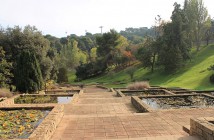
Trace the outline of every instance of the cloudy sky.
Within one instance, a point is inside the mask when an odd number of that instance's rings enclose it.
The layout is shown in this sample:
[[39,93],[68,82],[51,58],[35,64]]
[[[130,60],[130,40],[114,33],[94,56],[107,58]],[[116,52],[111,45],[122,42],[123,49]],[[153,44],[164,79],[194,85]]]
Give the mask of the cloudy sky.
[[[109,31],[109,29],[115,29],[118,31],[123,30],[128,27],[151,27],[154,23],[154,19],[156,15],[160,15],[164,20],[169,20],[171,13],[173,9],[173,3],[176,2],[182,5],[184,0],[0,0],[1,5],[0,12],[0,25],[5,28],[9,26],[9,27],[13,27],[14,25],[18,25],[22,27],[26,25],[33,25],[37,27],[44,34],[50,34],[59,37],[66,36],[66,32],[70,34],[84,35],[86,30],[92,33],[96,33],[100,32],[100,26],[103,26],[103,32]],[[207,8],[210,15],[214,18],[214,12],[213,8],[214,2],[213,0],[204,0],[204,3]]]

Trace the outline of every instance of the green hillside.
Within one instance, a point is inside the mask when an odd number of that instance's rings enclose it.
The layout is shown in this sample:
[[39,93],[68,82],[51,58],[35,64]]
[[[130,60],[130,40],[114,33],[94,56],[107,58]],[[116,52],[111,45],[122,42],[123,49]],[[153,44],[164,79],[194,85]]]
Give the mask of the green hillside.
[[[200,89],[198,90],[207,89],[214,89],[214,84],[209,83],[209,77],[212,73],[212,71],[208,71],[207,68],[212,64],[214,64],[214,45],[210,45],[205,47],[204,47],[200,50],[201,51],[196,53],[194,50],[192,53],[192,59],[188,62],[186,63],[185,67],[177,72],[177,73],[169,75],[165,74],[164,73],[162,69],[156,69],[154,73],[152,73],[147,69],[142,68],[138,64],[138,69],[135,73],[134,78],[135,80],[140,81],[147,79],[149,79],[151,85],[156,85],[166,87],[179,87],[193,89]],[[89,83],[100,82],[105,84],[108,86],[113,87],[117,87],[126,86],[126,84],[131,82],[129,75],[125,74],[125,70],[116,73],[112,72],[110,72],[103,76],[82,81],[84,83]],[[115,85],[120,82],[124,83],[121,85]],[[70,78],[70,82],[75,78],[73,77],[74,78]],[[72,76],[72,74],[69,75]]]

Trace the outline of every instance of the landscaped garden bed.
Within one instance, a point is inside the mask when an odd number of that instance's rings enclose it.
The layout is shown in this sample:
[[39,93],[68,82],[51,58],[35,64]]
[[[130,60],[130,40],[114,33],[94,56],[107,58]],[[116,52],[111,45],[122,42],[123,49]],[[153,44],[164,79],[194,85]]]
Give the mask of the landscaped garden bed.
[[21,95],[18,97],[14,99],[14,103],[17,104],[37,104],[52,103],[65,104],[71,102],[72,98],[73,95],[66,94],[68,95]]
[[203,94],[179,94],[175,95],[164,95],[146,96],[132,96],[131,99],[132,104],[138,111],[139,112],[153,112],[157,110],[168,109],[174,109],[193,108],[201,108],[214,107],[214,97],[209,95]]
[[71,95],[76,94],[77,94],[81,91],[79,90],[66,90],[60,89],[58,90],[53,90],[45,91],[45,94],[73,94]]
[[28,110],[24,109],[21,109],[17,110],[0,110],[0,138],[3,139],[23,138],[28,138],[29,136],[34,130],[42,121],[48,114],[51,111],[49,110],[42,110],[32,109]]
[[157,95],[169,95],[169,93],[168,93],[163,90],[137,90],[133,91],[129,90],[130,91],[120,91],[126,96],[142,96]]
[[214,106],[214,98],[209,97],[204,95],[183,95],[185,96],[181,96],[161,97],[142,97],[142,102],[150,106],[151,108],[156,109],[163,109],[180,108],[188,108],[201,107],[205,107]]

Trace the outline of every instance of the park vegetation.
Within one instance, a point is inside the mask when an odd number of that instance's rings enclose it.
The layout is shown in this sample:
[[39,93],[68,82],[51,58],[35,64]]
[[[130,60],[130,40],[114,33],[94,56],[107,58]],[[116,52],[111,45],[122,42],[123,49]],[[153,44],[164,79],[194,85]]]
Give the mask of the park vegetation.
[[[126,72],[130,77],[133,82],[134,80],[134,74],[137,69],[131,68],[133,65],[141,63],[142,67],[149,69],[153,72],[156,70],[163,69],[166,74],[172,74],[184,67],[187,61],[191,60],[191,51],[195,49],[196,53],[205,45],[207,45],[214,40],[214,20],[210,17],[206,8],[204,5],[202,0],[185,0],[183,6],[177,3],[174,3],[174,9],[172,13],[170,21],[165,21],[158,15],[155,17],[154,24],[151,28],[144,27],[140,28],[127,28],[123,31],[118,32],[113,29],[106,33],[100,34],[92,34],[88,32],[83,36],[78,36],[74,34],[67,35],[66,37],[59,38],[49,35],[43,35],[36,27],[28,26],[22,28],[18,26],[12,27],[14,28],[9,27],[5,29],[1,28],[0,33],[0,87],[16,87],[10,89],[15,89],[22,92],[34,92],[43,89],[48,81],[53,81],[61,83],[68,82],[68,73],[72,72],[76,74],[76,81],[79,81],[111,72],[118,71],[128,68]],[[214,76],[210,76],[210,81],[213,81]],[[213,66],[207,69],[213,70]]]

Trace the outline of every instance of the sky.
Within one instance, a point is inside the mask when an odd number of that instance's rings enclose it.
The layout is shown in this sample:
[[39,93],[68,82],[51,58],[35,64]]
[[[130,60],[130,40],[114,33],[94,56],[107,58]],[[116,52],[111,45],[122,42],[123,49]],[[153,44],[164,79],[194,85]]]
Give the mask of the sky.
[[[107,32],[111,29],[115,29],[116,31],[125,30],[125,28],[131,27],[135,28],[142,27],[150,27],[154,25],[156,15],[160,15],[162,19],[166,20],[170,20],[170,17],[173,10],[173,6],[174,2],[176,2],[183,5],[184,0],[0,0],[1,5],[0,12],[0,24],[3,28],[12,27],[16,25],[23,27],[27,25],[36,26],[38,30],[42,31],[43,34],[50,34],[57,37],[63,37],[69,34],[84,35],[86,31],[92,33],[100,33],[101,31],[100,26],[103,26],[103,32]],[[214,7],[213,9],[214,1],[212,0],[204,0],[204,4],[207,8],[210,15],[214,18]]]

